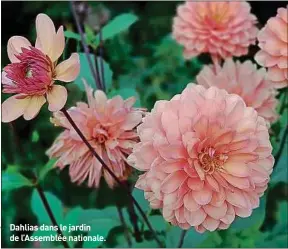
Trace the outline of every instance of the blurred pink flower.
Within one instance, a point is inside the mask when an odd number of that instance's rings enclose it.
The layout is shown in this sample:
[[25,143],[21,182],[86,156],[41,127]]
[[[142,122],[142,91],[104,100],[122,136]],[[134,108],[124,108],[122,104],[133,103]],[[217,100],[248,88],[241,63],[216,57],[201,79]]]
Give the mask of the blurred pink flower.
[[47,99],[49,104],[48,109],[51,111],[58,111],[65,105],[67,98],[67,92],[66,88],[60,85],[55,85],[53,82],[57,80],[65,82],[73,81],[78,75],[80,68],[79,58],[77,53],[73,53],[70,58],[57,65],[57,61],[63,52],[65,45],[65,39],[62,25],[56,33],[55,27],[51,19],[46,14],[39,14],[36,19],[36,24],[37,38],[34,48],[26,38],[19,36],[14,36],[9,39],[7,49],[9,59],[12,63],[5,67],[2,73],[2,78],[3,92],[17,94],[5,100],[2,104],[2,122],[10,122],[23,115],[25,120],[31,120],[36,116]]
[[224,63],[223,67],[216,70],[214,66],[204,66],[204,67],[197,77],[197,83],[207,88],[214,86],[225,90],[229,93],[237,94],[242,97],[248,107],[253,107],[258,113],[261,116],[270,123],[276,121],[278,116],[276,111],[276,107],[278,102],[276,98],[277,91],[273,88],[273,84],[267,78],[267,74],[264,68],[257,70],[257,66],[250,61],[241,62],[237,61],[236,63],[231,59],[227,59]]
[[139,177],[136,184],[137,188],[144,190],[145,198],[149,201],[152,208],[162,208],[164,220],[184,229],[189,229],[192,225],[198,232],[211,231],[228,228],[236,216],[247,217],[251,215],[253,209],[259,207],[259,200],[266,188],[275,161],[271,153],[272,149],[265,120],[251,107],[247,107],[240,96],[233,94],[229,94],[224,90],[213,87],[206,89],[201,85],[189,84],[181,94],[174,97],[169,101],[158,101],[151,113],[146,115],[138,129],[140,141],[133,149],[133,153],[128,157],[128,162],[137,169],[146,172]]
[[[141,109],[131,108],[135,102],[134,96],[124,101],[121,96],[116,96],[108,100],[104,92],[97,90],[93,97],[93,90],[86,85],[88,104],[81,102],[77,103],[77,107],[71,107],[68,111],[74,121],[95,150],[108,166],[120,180],[126,180],[131,172],[131,168],[126,162],[126,158],[132,151],[132,149],[139,139],[137,134],[135,128],[142,120],[143,110]],[[111,189],[116,183],[109,173],[103,168],[101,164],[92,154],[65,117],[62,112],[55,112],[51,121],[56,125],[64,127],[65,131],[61,133],[47,153],[50,158],[59,158],[55,165],[61,169],[70,164],[69,171],[71,181],[80,184],[88,178],[88,187],[99,187],[99,185],[102,174]]]
[[239,56],[247,54],[249,45],[255,43],[258,30],[255,25],[257,20],[255,16],[250,13],[250,5],[246,2],[237,1],[217,2],[209,1],[205,2],[201,1],[188,1],[177,8],[177,15],[174,19],[173,28],[173,36],[180,44],[184,46],[184,57],[187,59],[197,56],[202,53],[210,53],[213,59],[222,58],[224,59],[228,57]]
[[269,79],[275,83],[274,86],[278,88],[288,87],[288,7],[286,8],[279,8],[276,16],[269,19],[265,27],[258,33],[259,47],[262,49],[255,55],[255,59],[260,65],[268,68],[268,75]]

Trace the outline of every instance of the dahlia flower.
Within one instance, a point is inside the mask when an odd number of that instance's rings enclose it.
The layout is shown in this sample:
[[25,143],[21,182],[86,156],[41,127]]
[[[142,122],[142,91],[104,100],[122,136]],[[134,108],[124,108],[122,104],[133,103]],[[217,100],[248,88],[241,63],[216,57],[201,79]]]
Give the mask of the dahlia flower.
[[268,68],[268,76],[271,81],[273,81],[276,88],[282,88],[288,86],[288,7],[286,8],[279,8],[276,17],[270,18],[264,28],[260,30],[258,36],[259,46],[261,50],[255,55],[255,59],[260,65]]
[[187,1],[178,7],[177,11],[177,15],[174,19],[173,26],[173,36],[180,44],[184,46],[184,57],[187,59],[197,56],[202,53],[210,53],[213,59],[225,58],[235,56],[239,56],[247,54],[249,45],[255,43],[258,30],[255,25],[256,21],[256,17],[250,13],[250,4],[246,2],[227,1],[229,2],[215,2],[211,1],[205,2],[199,2]]
[[[134,108],[135,99],[134,96],[124,101],[121,96],[116,96],[108,100],[104,92],[97,90],[93,97],[93,90],[86,85],[88,104],[81,102],[77,103],[77,107],[71,107],[68,111],[74,121],[95,150],[108,166],[120,180],[126,180],[129,175],[131,168],[126,161],[127,156],[132,152],[132,147],[138,142],[138,136],[134,128],[141,122],[142,118],[143,110]],[[57,126],[62,126],[65,130],[61,133],[46,154],[51,158],[58,158],[55,166],[62,169],[69,164],[69,172],[71,180],[80,184],[86,179],[88,179],[88,187],[98,187],[102,174],[105,179],[111,189],[116,183],[107,170],[103,169],[101,164],[93,155],[64,116],[62,112],[54,112],[54,117],[50,120]]]
[[3,92],[15,94],[2,103],[2,122],[10,122],[23,115],[25,120],[31,120],[36,116],[47,99],[49,104],[48,109],[51,111],[58,111],[65,105],[67,98],[67,91],[65,87],[54,84],[56,80],[67,82],[73,81],[77,76],[80,70],[80,66],[78,54],[73,53],[70,58],[57,65],[57,61],[63,52],[65,44],[65,40],[64,36],[63,27],[61,26],[56,33],[54,25],[51,19],[46,14],[39,14],[36,19],[36,24],[37,38],[34,48],[26,38],[19,36],[14,36],[9,39],[7,47],[8,55],[11,63],[6,66],[2,73],[2,78]]
[[253,107],[258,113],[261,116],[269,123],[276,121],[277,117],[276,109],[277,101],[276,97],[277,92],[273,87],[272,81],[267,80],[267,74],[264,68],[257,70],[257,66],[250,61],[245,61],[244,63],[236,62],[236,63],[231,59],[227,59],[224,63],[222,68],[215,70],[215,66],[204,66],[204,67],[197,77],[197,83],[207,88],[214,86],[225,90],[229,93],[237,94],[242,97],[248,107]]
[[169,222],[184,229],[194,227],[198,232],[211,231],[228,228],[236,216],[247,217],[251,215],[253,209],[258,207],[260,198],[265,190],[273,167],[274,159],[271,153],[272,149],[265,120],[251,107],[247,107],[240,96],[233,94],[228,94],[225,90],[214,87],[207,89],[199,85],[189,84],[180,95],[176,95],[169,101],[157,101],[151,113],[147,114],[138,128],[140,140],[129,157],[128,162],[137,169],[144,172],[137,181],[136,187],[143,190],[145,198],[149,201],[152,208],[162,208],[164,219]]

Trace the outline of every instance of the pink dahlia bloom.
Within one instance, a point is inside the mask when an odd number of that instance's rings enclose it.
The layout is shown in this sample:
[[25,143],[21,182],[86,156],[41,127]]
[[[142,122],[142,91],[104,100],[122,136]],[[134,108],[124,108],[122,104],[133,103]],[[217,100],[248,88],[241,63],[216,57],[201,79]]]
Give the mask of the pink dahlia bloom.
[[[69,109],[68,112],[76,124],[101,158],[120,180],[126,180],[131,170],[130,166],[127,165],[126,160],[127,156],[132,152],[132,149],[139,139],[135,129],[134,128],[141,122],[142,118],[143,110],[132,107],[135,102],[134,96],[124,101],[119,95],[108,100],[104,92],[97,90],[93,97],[93,90],[86,85],[88,104],[81,102],[77,103],[77,106]],[[115,181],[107,171],[103,169],[101,163],[95,158],[79,136],[65,117],[62,112],[55,112],[51,122],[66,129],[61,133],[47,153],[50,158],[58,158],[55,165],[61,169],[70,164],[69,173],[72,181],[81,184],[84,180],[88,179],[88,187],[98,187],[102,174],[110,187],[115,186]]]
[[10,122],[23,115],[25,120],[31,120],[36,116],[47,99],[49,104],[48,109],[51,111],[58,111],[65,105],[67,98],[67,91],[65,87],[54,84],[56,80],[67,82],[74,81],[80,71],[80,66],[78,54],[73,53],[70,58],[57,65],[57,61],[63,52],[65,44],[64,32],[62,26],[56,31],[52,21],[46,14],[39,14],[36,19],[36,24],[37,38],[34,48],[26,38],[19,36],[14,36],[9,39],[7,49],[9,58],[12,63],[5,67],[2,73],[2,80],[3,92],[15,94],[2,103],[2,122]]
[[275,83],[275,87],[279,88],[288,87],[288,7],[286,8],[279,8],[276,16],[269,19],[265,27],[258,33],[259,47],[262,49],[255,55],[255,59],[260,65],[268,68],[268,77]]
[[204,66],[204,67],[197,77],[197,83],[207,88],[214,86],[225,90],[229,93],[237,94],[242,97],[248,107],[253,107],[258,113],[261,116],[270,123],[276,121],[278,116],[276,110],[277,100],[275,96],[277,93],[270,80],[267,80],[267,75],[264,68],[257,70],[257,66],[250,61],[241,62],[237,61],[236,63],[231,59],[227,59],[224,63],[223,67],[216,70],[214,66]]
[[229,2],[217,2],[209,1],[205,2],[201,1],[188,1],[177,8],[177,15],[174,19],[173,28],[173,36],[180,44],[184,46],[184,57],[188,59],[197,56],[202,53],[210,53],[213,59],[244,55],[248,53],[248,46],[255,43],[258,30],[255,25],[256,21],[256,17],[250,13],[250,7],[249,3],[245,2],[227,1]]
[[274,162],[274,158],[271,154],[272,149],[265,120],[251,107],[246,107],[245,102],[237,95],[228,93],[224,90],[213,87],[206,89],[201,85],[189,84],[182,94],[174,96],[171,101],[158,101],[152,111],[143,118],[143,122],[138,128],[138,132],[141,142],[136,145],[128,160],[131,165],[145,173],[140,176],[136,184],[137,188],[144,190],[145,198],[149,201],[152,208],[161,208],[165,220],[184,229],[189,229],[192,225],[198,232],[211,231],[228,228],[236,216],[247,217],[251,215],[253,209],[259,207],[259,200],[267,186]]

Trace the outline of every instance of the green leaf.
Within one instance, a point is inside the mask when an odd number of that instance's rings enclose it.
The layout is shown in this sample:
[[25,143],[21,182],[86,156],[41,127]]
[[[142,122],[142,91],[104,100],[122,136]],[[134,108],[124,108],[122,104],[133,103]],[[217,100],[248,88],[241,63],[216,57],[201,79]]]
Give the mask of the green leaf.
[[43,180],[50,170],[52,170],[57,160],[58,159],[52,158],[54,159],[49,160],[47,164],[42,168],[41,169],[39,173],[39,179],[40,181]]
[[76,207],[68,211],[69,212],[66,214],[64,219],[65,223],[65,224],[70,225],[68,224],[76,225],[80,225],[84,223],[79,223],[77,219],[83,211],[84,210],[80,207]]
[[182,248],[193,248],[197,247],[203,242],[206,240],[209,234],[208,232],[201,233],[195,232],[197,231],[193,228],[189,229],[191,230],[188,230],[184,238]]
[[108,208],[100,209],[86,209],[81,212],[78,217],[78,220],[80,224],[84,224],[93,223],[99,219],[106,217],[119,221],[118,213],[116,208],[114,207],[106,207]]
[[[79,53],[80,63],[81,67],[80,68],[80,72],[78,76],[75,81],[75,82],[79,88],[83,91],[85,91],[85,88],[82,79],[83,78],[86,80],[87,84],[91,86],[94,89],[96,89],[96,83],[95,83],[93,75],[91,71],[87,57],[85,53]],[[108,63],[103,60],[104,76],[104,80],[107,91],[112,85],[112,81],[113,73]],[[95,61],[95,57],[93,54],[89,54],[89,55],[91,59],[94,70],[96,70]],[[97,57],[98,66],[99,70],[99,74],[101,75],[101,69],[100,62],[101,58]]]
[[13,171],[7,172],[7,171],[2,174],[2,191],[7,191],[11,190],[16,189],[27,186],[33,186],[33,183],[28,179],[19,173],[17,172],[11,172]]
[[[138,20],[138,17],[136,15],[129,13],[125,13],[127,14],[122,14],[116,17],[103,27],[102,32],[102,40],[104,41],[111,38],[116,35],[126,30],[134,23]],[[95,42],[95,45],[98,46],[100,42],[99,36],[98,34],[97,39]]]
[[[193,248],[197,247],[201,243],[208,237],[208,233],[207,232],[202,234],[196,232],[194,228],[191,228],[191,229],[187,231],[185,236],[183,242],[182,248]],[[166,247],[169,248],[177,248],[179,244],[180,238],[183,230],[181,228],[172,226],[169,230],[166,235]]]
[[91,229],[91,230],[88,234],[88,236],[102,236],[104,237],[104,241],[92,241],[94,242],[88,241],[84,242],[83,247],[86,248],[98,247],[100,245],[105,242],[106,238],[108,235],[111,229],[115,227],[120,225],[120,222],[108,217],[104,217],[106,218],[99,218],[88,223],[87,225],[90,225]]
[[148,212],[150,209],[149,203],[144,197],[144,191],[140,190],[136,188],[134,188],[132,194],[135,199],[141,207],[144,212]]
[[[31,206],[32,210],[38,219],[38,223],[41,224],[51,225],[52,223],[50,218],[37,190],[35,189],[32,194],[31,201]],[[63,224],[63,209],[62,204],[59,199],[52,194],[48,193],[49,192],[44,192],[44,194],[50,207],[53,214],[58,224],[58,225]]]
[[[108,235],[111,229],[115,227],[120,225],[120,221],[119,221],[117,209],[114,207],[107,207],[107,208],[100,210],[95,209],[83,210],[83,211],[79,216],[79,221],[81,224],[85,224],[91,226],[91,231],[87,234],[90,236],[104,236],[104,240]],[[97,247],[102,244],[105,240],[104,241],[88,241],[84,242],[83,247],[87,248],[96,247]]]
[[33,143],[37,143],[39,141],[39,137],[40,137],[38,132],[35,130],[34,132],[33,130],[32,137],[32,141]]
[[78,41],[81,41],[81,35],[77,33],[75,33],[71,31],[67,30],[68,31],[64,31],[64,33],[65,37],[70,39],[74,39]]
[[237,231],[241,231],[241,230],[249,228],[256,225],[260,226],[263,222],[265,217],[266,203],[266,197],[265,194],[262,198],[261,196],[259,207],[253,210],[252,215],[246,218],[237,217],[233,223],[231,225],[229,229]]
[[[151,215],[153,216],[149,216],[149,220],[153,228],[157,232],[161,232],[166,230],[169,225],[164,219],[163,216],[159,215]],[[145,222],[146,229],[148,229],[146,224]]]
[[169,248],[177,248],[179,243],[179,241],[182,231],[180,228],[175,226],[171,226],[167,233],[166,234],[166,247]]
[[136,103],[135,101],[134,107],[141,107],[140,98],[140,97],[136,89],[130,88],[122,88],[118,90],[114,89],[110,92],[108,94],[109,97],[111,98],[117,95],[120,95],[123,99],[127,99],[131,97],[135,97],[136,99]]
[[133,239],[131,248],[157,248],[159,247],[157,243],[154,239],[149,241],[145,240],[141,242],[137,243],[139,242],[137,242]]

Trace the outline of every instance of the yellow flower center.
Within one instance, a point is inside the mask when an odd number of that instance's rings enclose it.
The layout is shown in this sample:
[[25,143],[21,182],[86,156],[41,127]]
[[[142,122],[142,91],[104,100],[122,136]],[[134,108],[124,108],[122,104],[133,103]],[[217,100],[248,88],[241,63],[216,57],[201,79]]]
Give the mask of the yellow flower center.
[[205,148],[203,152],[199,153],[198,158],[202,168],[205,173],[209,174],[213,174],[215,170],[221,170],[222,167],[227,160],[228,158],[228,156],[224,154],[217,154],[214,148]]

